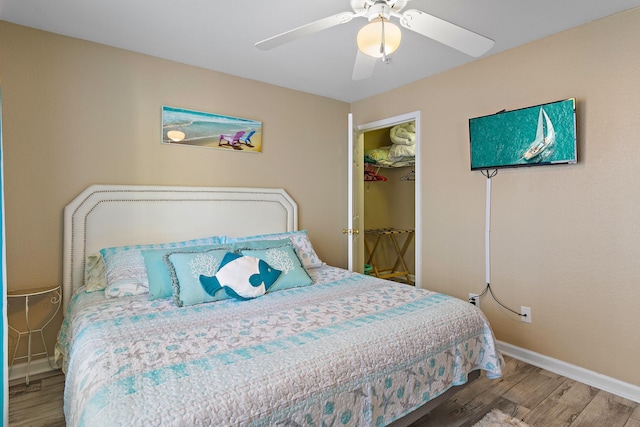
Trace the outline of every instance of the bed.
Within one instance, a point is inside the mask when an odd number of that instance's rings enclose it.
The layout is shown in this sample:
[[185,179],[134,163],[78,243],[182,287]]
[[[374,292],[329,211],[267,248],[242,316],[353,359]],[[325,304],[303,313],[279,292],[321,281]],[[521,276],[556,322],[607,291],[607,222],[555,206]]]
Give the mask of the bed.
[[[63,299],[65,315],[56,346],[56,356],[65,373],[64,412],[68,426],[340,425],[409,425],[453,391],[484,371],[488,378],[499,378],[503,363],[488,322],[480,310],[460,299],[326,265],[314,251],[308,233],[297,229],[297,203],[282,189],[97,185],[89,187],[66,206],[64,214]],[[239,289],[216,288],[216,292],[202,292],[207,279],[223,285],[222,271],[254,258],[260,265],[256,287],[266,290],[256,298],[241,298]],[[126,275],[140,274],[130,265],[145,261],[147,287],[109,286],[114,254],[127,254]],[[158,253],[169,272],[173,295],[165,288],[158,295],[155,274]],[[283,272],[273,283],[262,266]],[[218,256],[217,270],[202,262],[204,254],[211,260]],[[200,271],[191,279],[185,272]],[[95,290],[97,281],[108,287]]]

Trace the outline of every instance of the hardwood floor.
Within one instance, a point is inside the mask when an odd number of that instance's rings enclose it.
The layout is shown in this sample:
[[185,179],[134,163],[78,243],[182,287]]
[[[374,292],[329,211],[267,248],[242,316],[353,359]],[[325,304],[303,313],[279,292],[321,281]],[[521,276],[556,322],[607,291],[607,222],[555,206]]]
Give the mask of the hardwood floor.
[[[483,377],[467,388],[459,392],[429,414],[412,425],[413,427],[472,426],[495,407],[522,420],[534,427],[554,427],[558,426],[583,427],[640,427],[640,404],[630,401],[505,356],[506,365],[503,378],[496,380],[489,380]],[[32,377],[29,387],[22,382],[11,382],[9,393],[9,426],[52,427],[65,425],[62,408],[64,377],[59,371]]]
[[23,379],[10,382],[9,393],[9,426],[52,427],[65,426],[63,411],[64,376],[60,370],[30,377],[29,387],[25,384]]
[[411,427],[471,426],[494,408],[500,409],[504,412],[524,421],[534,427],[602,427],[640,427],[640,404],[569,379],[509,357],[505,357],[506,365],[501,379],[489,380],[483,376],[467,388],[457,393],[449,400],[415,423]]

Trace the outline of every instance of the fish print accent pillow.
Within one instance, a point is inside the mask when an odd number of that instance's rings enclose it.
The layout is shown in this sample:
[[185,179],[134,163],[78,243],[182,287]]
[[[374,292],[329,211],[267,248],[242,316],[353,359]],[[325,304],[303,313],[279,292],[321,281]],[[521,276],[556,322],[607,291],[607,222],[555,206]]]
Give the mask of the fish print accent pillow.
[[276,281],[280,275],[281,271],[273,268],[267,262],[252,256],[244,256],[236,253],[228,252],[224,257],[217,272],[213,277],[202,275],[200,277],[200,282],[205,292],[211,296],[215,296],[217,292],[223,289],[229,296],[240,299],[250,299],[258,297],[265,294]]
[[292,288],[312,285],[313,281],[303,266],[293,246],[289,241],[289,244],[279,247],[257,250],[245,250],[239,251],[244,255],[253,256],[263,260],[276,269],[282,272],[275,284],[268,290],[271,292]]

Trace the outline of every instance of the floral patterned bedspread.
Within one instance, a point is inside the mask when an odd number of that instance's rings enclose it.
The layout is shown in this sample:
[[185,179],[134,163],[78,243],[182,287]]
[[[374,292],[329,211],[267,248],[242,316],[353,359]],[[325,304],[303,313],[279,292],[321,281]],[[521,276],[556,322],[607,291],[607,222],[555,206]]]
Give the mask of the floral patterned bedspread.
[[480,310],[461,299],[327,266],[309,270],[316,285],[279,291],[248,301],[227,300],[179,308],[170,299],[149,301],[147,295],[108,299],[100,292],[79,292],[74,296],[60,332],[56,351],[63,358],[66,375],[64,410],[68,426],[120,426],[327,425],[380,426],[394,421],[455,385],[464,384],[470,371],[483,368],[489,378],[500,377],[503,363],[488,322]]

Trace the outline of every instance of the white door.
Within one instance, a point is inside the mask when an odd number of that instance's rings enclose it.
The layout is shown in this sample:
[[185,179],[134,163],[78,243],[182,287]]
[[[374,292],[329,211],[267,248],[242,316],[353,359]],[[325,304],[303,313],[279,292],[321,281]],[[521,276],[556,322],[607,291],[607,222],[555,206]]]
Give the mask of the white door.
[[360,214],[363,204],[363,176],[364,172],[363,157],[363,135],[357,133],[353,125],[353,116],[349,113],[348,120],[348,168],[349,172],[348,193],[348,228],[342,232],[348,235],[348,270],[362,273],[364,269],[364,235],[362,231],[363,225],[363,220]]
[[348,229],[343,231],[349,234],[349,258],[348,262],[349,270],[362,272],[364,268],[364,179],[364,132],[389,127],[406,122],[415,121],[416,133],[415,194],[415,279],[415,287],[421,287],[421,219],[420,211],[421,207],[420,162],[420,154],[422,144],[420,134],[420,111],[409,113],[358,126],[356,130],[353,123],[353,115],[349,114],[348,122],[349,130],[349,173],[350,181],[348,185],[348,204],[349,208],[348,217]]

